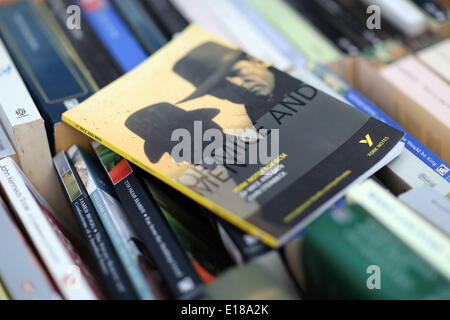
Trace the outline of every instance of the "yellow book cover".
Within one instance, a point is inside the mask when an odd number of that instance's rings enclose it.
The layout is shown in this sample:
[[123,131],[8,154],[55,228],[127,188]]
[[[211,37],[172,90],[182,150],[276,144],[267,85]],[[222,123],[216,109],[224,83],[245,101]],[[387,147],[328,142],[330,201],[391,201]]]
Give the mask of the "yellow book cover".
[[10,300],[9,296],[7,294],[5,289],[4,289],[3,285],[0,280],[0,301],[3,300]]
[[402,133],[251,56],[221,40],[197,26],[192,25],[142,64],[79,105],[63,114],[63,120],[227,220],[273,247],[280,245],[303,228],[340,197],[349,185],[369,175],[400,152]]

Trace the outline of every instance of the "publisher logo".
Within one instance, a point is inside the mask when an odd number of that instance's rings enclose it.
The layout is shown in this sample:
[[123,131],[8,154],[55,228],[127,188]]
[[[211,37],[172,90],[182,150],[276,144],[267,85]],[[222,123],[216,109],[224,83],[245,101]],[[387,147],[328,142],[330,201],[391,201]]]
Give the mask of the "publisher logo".
[[23,108],[19,108],[17,109],[16,110],[16,114],[18,117],[19,118],[23,118],[27,116],[28,116],[28,115],[25,109]]
[[439,166],[436,170],[441,176],[445,176],[449,171],[450,169],[446,167],[446,166],[442,164],[442,165]]
[[368,144],[369,147],[372,147],[373,145],[372,139],[371,138],[369,134],[366,134],[365,139],[359,141],[360,144]]

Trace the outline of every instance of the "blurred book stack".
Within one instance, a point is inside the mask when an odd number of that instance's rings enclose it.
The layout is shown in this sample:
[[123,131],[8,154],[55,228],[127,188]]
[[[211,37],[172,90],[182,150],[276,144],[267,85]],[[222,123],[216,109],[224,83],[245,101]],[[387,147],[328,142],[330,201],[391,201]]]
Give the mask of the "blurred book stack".
[[447,0],[97,0],[0,0],[0,300],[54,300],[271,299],[450,299],[450,6]]

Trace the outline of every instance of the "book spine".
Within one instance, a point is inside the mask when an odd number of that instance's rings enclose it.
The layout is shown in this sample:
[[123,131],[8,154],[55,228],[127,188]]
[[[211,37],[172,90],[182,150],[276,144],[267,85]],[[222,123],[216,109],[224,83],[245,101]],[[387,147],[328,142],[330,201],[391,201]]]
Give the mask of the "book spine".
[[153,17],[165,31],[167,37],[171,38],[178,33],[184,30],[188,25],[188,23],[184,16],[167,0],[144,0],[149,12]]
[[190,0],[189,3],[183,0],[171,0],[171,2],[190,23],[194,23],[209,31],[224,40],[230,43],[236,42],[236,39],[225,29],[223,25],[217,23],[215,17],[210,14],[202,5],[202,0]]
[[[16,300],[52,300],[61,298],[52,284],[43,268],[27,243],[18,226],[15,224],[1,200],[0,209],[0,243],[2,243],[2,248],[0,251],[0,274],[4,285],[8,290],[10,297]],[[21,268],[16,268],[21,265]]]
[[367,211],[383,225],[400,239],[425,260],[433,266],[448,279],[450,279],[450,270],[448,267],[450,264],[450,240],[443,234],[399,201],[387,191],[371,180],[367,181],[351,189],[345,198],[351,203],[355,203],[359,205]]
[[349,38],[338,29],[335,28],[327,23],[327,19],[322,17],[318,16],[316,11],[310,8],[312,2],[304,2],[300,1],[288,0],[288,3],[300,13],[304,17],[308,19],[311,24],[312,24],[338,48],[343,52],[350,55],[356,55],[360,53],[360,48],[353,40]]
[[[341,58],[341,54],[335,46],[321,35],[313,26],[296,12],[289,5],[282,1],[272,0],[246,0],[266,19],[276,28],[302,53],[309,59],[326,64],[337,61]],[[298,34],[308,34],[308,37],[299,37]]]
[[[125,271],[139,298],[143,300],[153,300],[154,297],[138,264],[138,259],[137,254],[133,254],[131,246],[132,238],[132,232],[126,221],[128,221],[119,203],[111,196],[101,189],[100,182],[96,183],[99,179],[105,183],[109,183],[104,172],[92,167],[92,162],[86,159],[87,156],[77,145],[68,150],[68,154],[72,161],[79,175],[85,174],[85,179],[83,183],[94,207],[106,232]],[[102,173],[104,177],[93,177],[94,174]]]
[[66,299],[85,300],[97,299],[97,295],[85,277],[79,261],[79,257],[76,257],[70,244],[44,207],[38,204],[36,197],[32,194],[31,189],[24,180],[24,178],[15,164],[9,157],[0,161],[0,182],[7,197],[16,215],[21,222],[31,240],[56,284],[58,288]]
[[428,221],[435,227],[450,237],[450,221],[449,217],[450,209],[450,198],[445,197],[426,185],[412,189],[398,196],[398,199],[419,214]]
[[375,219],[365,210],[359,206],[352,204],[342,208],[326,213],[308,229],[298,248],[293,247],[293,252],[289,252],[290,264],[294,272],[301,272],[296,277],[305,293],[307,298],[312,299],[448,299],[450,292],[446,279]]
[[338,4],[332,1],[326,1],[320,0],[312,2],[303,0],[304,5],[311,7],[310,14],[316,16],[321,23],[328,25],[329,28],[337,30],[345,37],[350,40],[361,50],[368,48],[376,42],[370,37],[366,37],[364,32],[365,26],[362,28],[354,21],[352,17],[342,10]]
[[[69,52],[71,48],[63,45],[55,34],[45,22],[39,10],[40,4],[27,1],[20,1],[0,8],[0,33],[23,78],[35,99],[44,118],[49,133],[51,137],[50,144],[53,148],[53,126],[61,121],[61,114],[68,109],[73,107],[93,93],[92,84],[85,77],[84,66],[73,60]],[[48,72],[48,65],[53,69],[50,75]]]
[[218,230],[224,245],[230,255],[236,264],[243,264],[249,261],[270,251],[270,248],[259,241],[259,240],[252,236],[247,234],[225,221],[217,221]]
[[127,72],[133,69],[147,58],[147,55],[117,12],[108,0],[78,0],[77,2],[80,6],[85,17],[92,28],[115,59],[122,69],[123,72]]
[[405,133],[403,140],[406,149],[412,153],[417,159],[435,172],[437,177],[442,177],[444,183],[450,182],[450,172],[440,174],[439,168],[448,167],[446,163],[399,125],[355,89],[349,86],[346,82],[326,68],[311,62],[306,65],[306,68],[323,80],[333,84],[336,89],[340,92],[351,105],[375,118]]
[[[450,161],[450,148],[448,148],[448,142],[450,138],[450,97],[450,85],[440,78],[427,68],[414,56],[408,56],[384,68],[380,71],[380,75],[393,89],[393,94],[397,94],[386,104],[386,108],[393,112],[395,111],[398,116],[400,123],[419,139],[425,142],[429,147],[446,161]],[[448,173],[449,167],[443,170],[443,174]]]
[[71,205],[85,237],[88,243],[91,254],[96,264],[96,268],[102,279],[103,284],[107,291],[109,296],[114,299],[135,299],[136,295],[131,288],[131,284],[127,280],[127,278],[109,238],[83,186],[80,178],[65,152],[62,152],[54,157],[54,164]]
[[281,70],[286,70],[291,68],[291,63],[264,35],[264,34],[248,21],[246,17],[231,3],[227,0],[219,0],[213,1],[203,0],[202,5],[207,8],[216,19],[218,21],[223,24],[226,29],[232,34],[237,41],[237,45],[250,54],[263,61],[268,62]]
[[100,161],[104,167],[113,184],[117,194],[123,205],[127,210],[130,221],[139,237],[145,246],[170,288],[173,295],[177,298],[181,298],[195,292],[201,283],[200,279],[181,245],[176,238],[161,211],[152,196],[146,191],[144,186],[137,176],[133,169],[125,159],[121,159],[117,162],[118,158],[112,151],[98,144],[93,143],[93,147]]
[[439,43],[421,51],[417,53],[417,56],[420,60],[423,63],[433,71],[438,74],[441,78],[445,80],[450,84],[450,40],[447,39]]
[[79,28],[74,27],[69,29],[67,25],[68,17],[67,10],[74,2],[71,0],[44,0],[44,3],[56,19],[57,23],[90,73],[99,88],[102,88],[118,78],[122,75],[122,71],[120,67],[113,58],[92,29],[87,23],[82,23]]
[[41,117],[25,85],[4,44],[0,39],[0,92],[2,92],[0,102],[5,121],[3,123],[8,123],[9,125],[5,128],[8,132],[9,138],[14,141],[13,127],[19,125],[41,119]]
[[431,17],[434,20],[439,23],[442,23],[448,20],[449,16],[447,10],[440,5],[441,4],[434,2],[436,1],[424,0],[412,0],[415,4]]
[[306,58],[269,23],[247,3],[245,1],[237,0],[230,0],[246,17],[249,20],[253,23],[268,40],[270,40],[273,46],[278,48],[290,61],[294,67],[302,65],[306,62]]
[[140,42],[146,50],[148,54],[152,54],[167,43],[168,40],[146,11],[144,6],[137,0],[131,0],[126,2],[118,0],[111,0],[113,4],[132,30]]

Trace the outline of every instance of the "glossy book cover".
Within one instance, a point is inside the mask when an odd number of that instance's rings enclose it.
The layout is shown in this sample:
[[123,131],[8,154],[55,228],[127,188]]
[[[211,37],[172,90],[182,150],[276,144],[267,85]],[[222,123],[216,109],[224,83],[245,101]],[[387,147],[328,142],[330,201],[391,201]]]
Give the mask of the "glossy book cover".
[[403,133],[292,77],[230,45],[193,24],[167,45],[138,67],[78,106],[64,113],[63,120],[245,231],[255,236],[274,248],[305,227],[341,196],[346,187],[367,177],[401,152],[401,140]]

